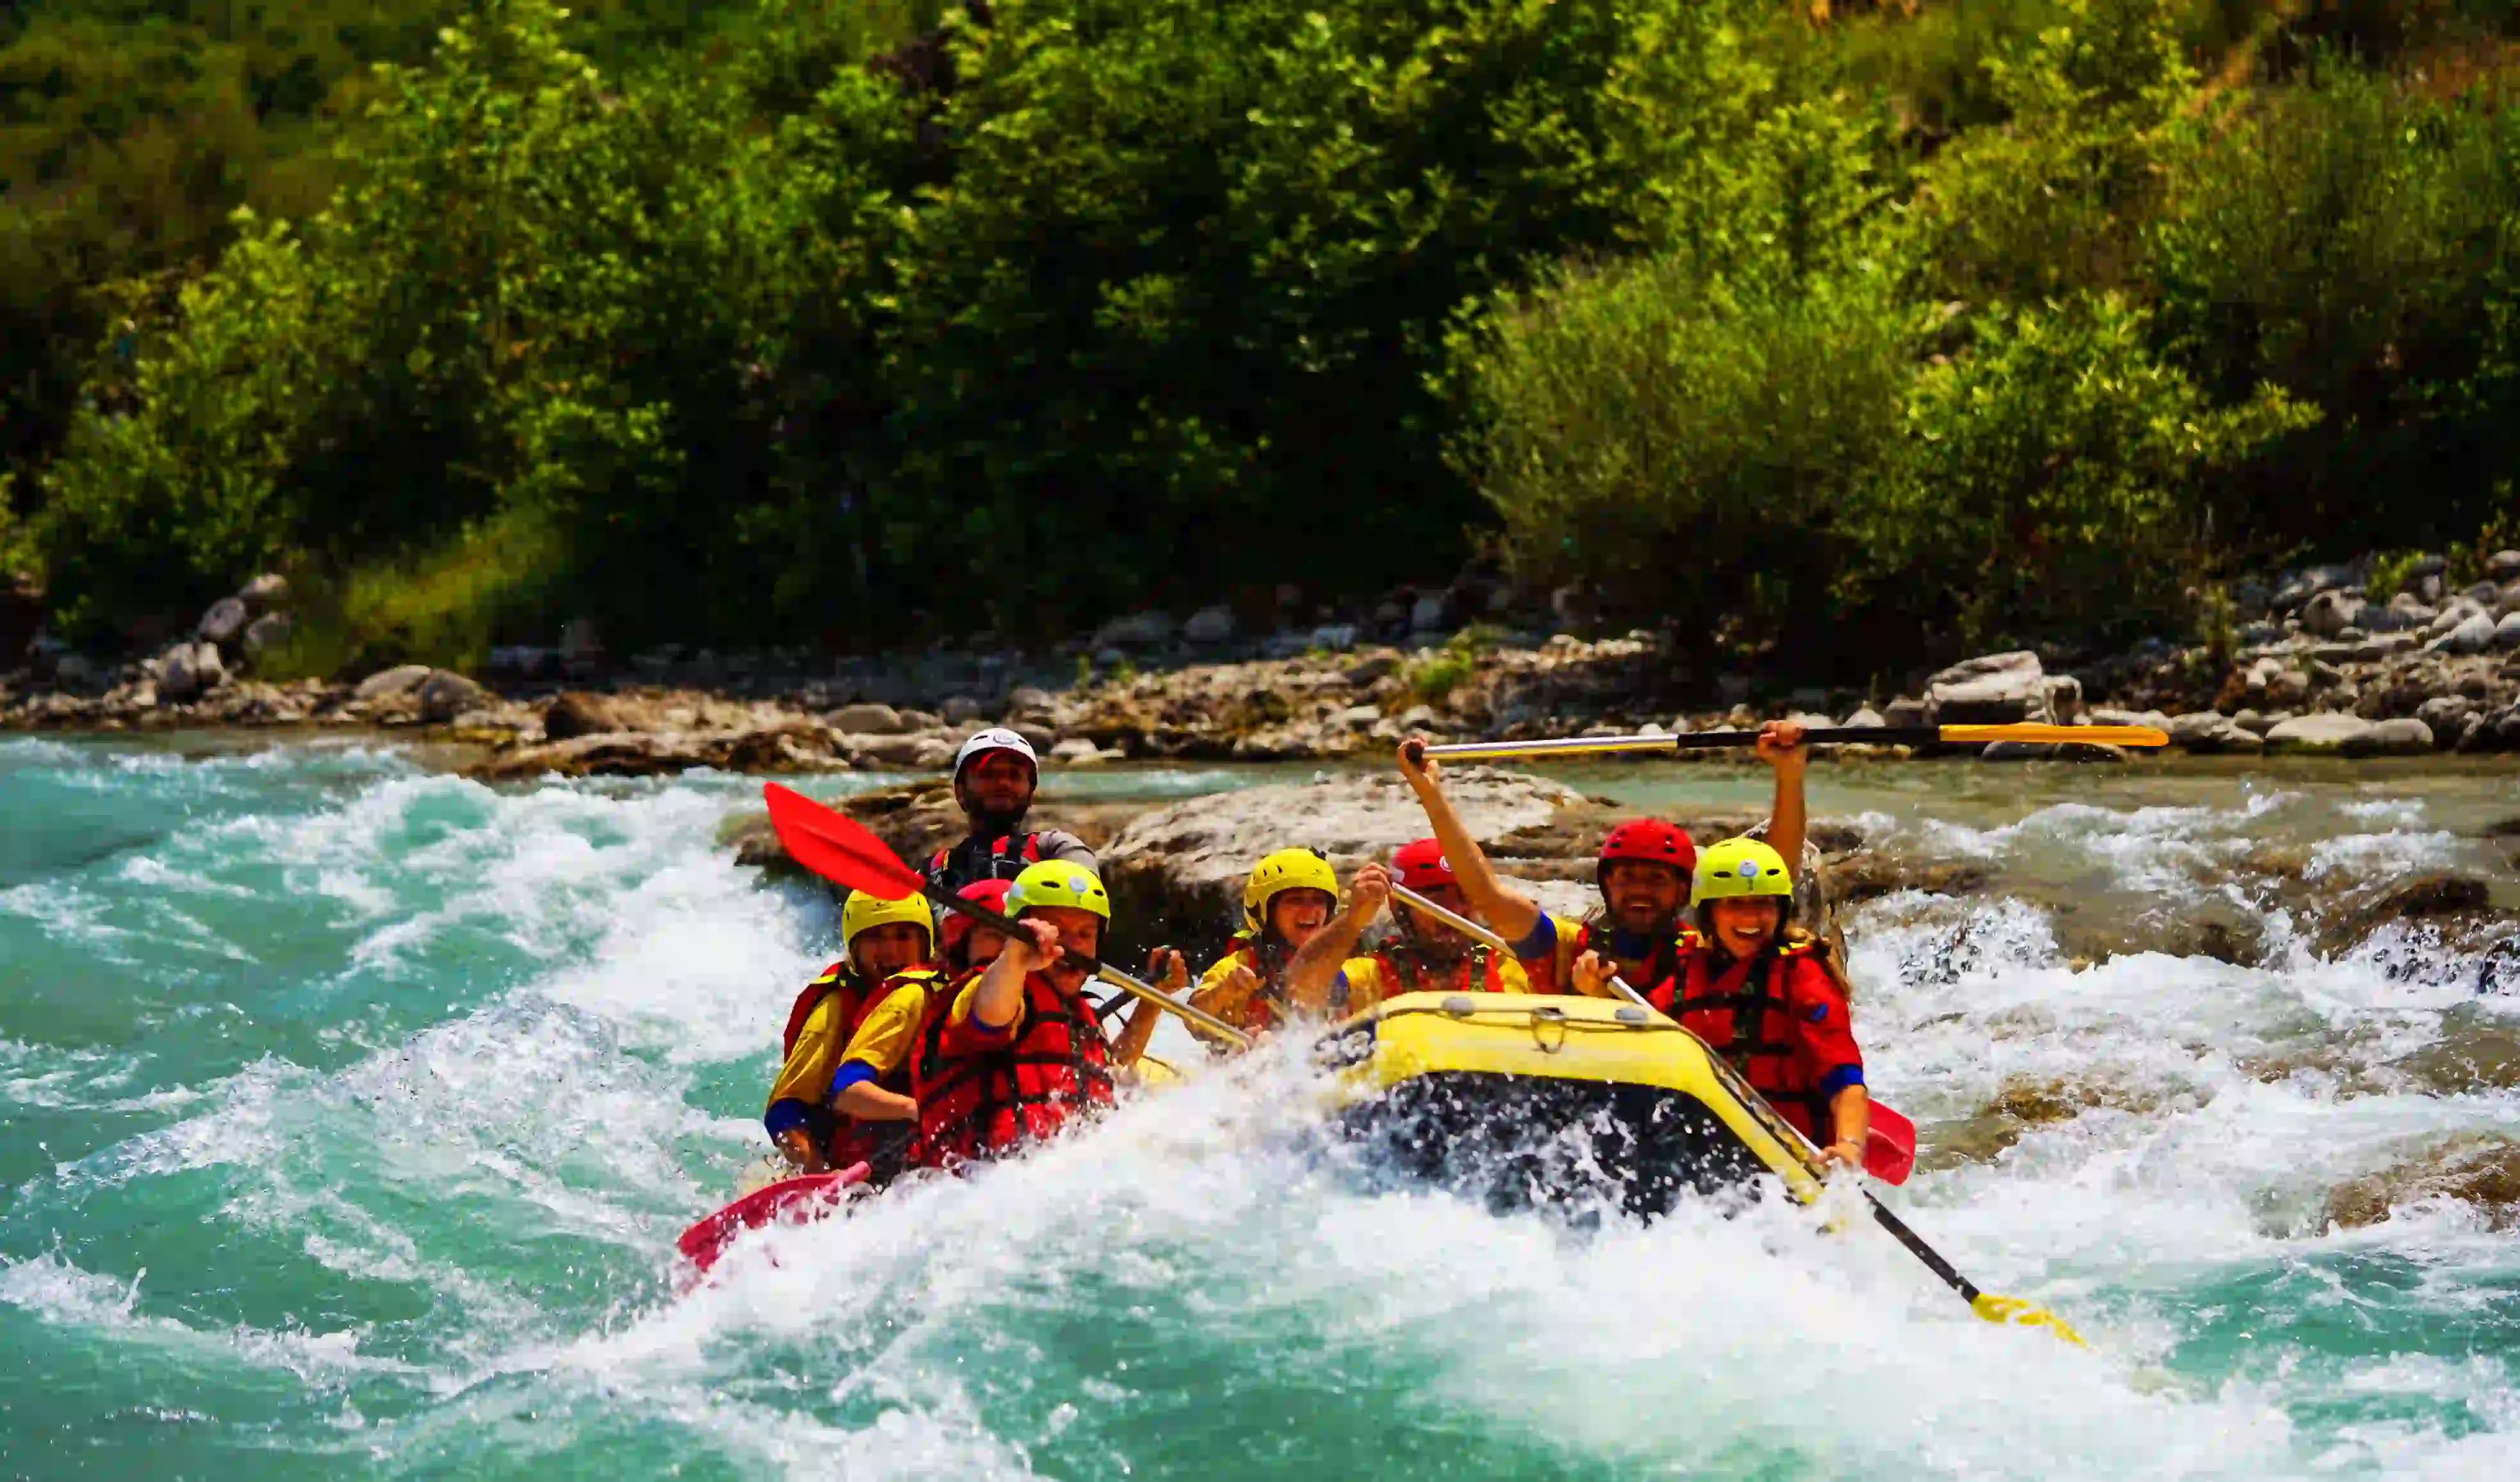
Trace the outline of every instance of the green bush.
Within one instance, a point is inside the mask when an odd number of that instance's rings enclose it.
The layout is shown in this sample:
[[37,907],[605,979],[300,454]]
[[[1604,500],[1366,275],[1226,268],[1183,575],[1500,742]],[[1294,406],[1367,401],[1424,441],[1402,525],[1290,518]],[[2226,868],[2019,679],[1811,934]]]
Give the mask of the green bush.
[[2345,550],[2375,544],[2443,543],[2469,534],[2492,514],[2492,485],[2520,460],[2520,115],[2482,97],[2429,100],[2346,65],[2325,64],[2308,84],[2255,98],[2177,176],[2166,214],[2150,234],[2149,275],[2159,286],[2162,327],[2178,355],[2218,398],[2230,401],[2265,381],[2322,410],[2323,420],[2281,449],[2225,516],[2228,533]]
[[2210,546],[2203,523],[2206,482],[2315,415],[2269,390],[2229,409],[2213,406],[2200,387],[2153,351],[2146,314],[2115,295],[2082,295],[2050,308],[1992,313],[1973,325],[1967,350],[1922,369],[1908,396],[1900,459],[1894,475],[1865,486],[1841,528],[1851,549],[1862,552],[1846,582],[1852,606],[1900,611],[1975,647],[2171,631],[2189,627],[2188,593],[2202,575]]

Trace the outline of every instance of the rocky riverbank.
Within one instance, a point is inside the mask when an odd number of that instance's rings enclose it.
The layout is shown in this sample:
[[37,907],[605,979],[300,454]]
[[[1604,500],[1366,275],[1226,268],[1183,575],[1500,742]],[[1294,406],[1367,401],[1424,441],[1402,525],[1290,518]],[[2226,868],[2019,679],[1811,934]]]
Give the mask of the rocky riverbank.
[[[2400,589],[2377,601],[2369,562],[2290,571],[2235,589],[2242,615],[2213,644],[2147,642],[2117,655],[1998,652],[1912,677],[1901,695],[1763,687],[1747,673],[1692,677],[1667,634],[1599,638],[1452,624],[1459,605],[1421,601],[1377,621],[1239,640],[1222,608],[1176,625],[1161,613],[1139,614],[1045,656],[939,650],[914,655],[817,661],[797,652],[723,655],[667,649],[617,658],[581,623],[550,649],[498,649],[479,677],[410,664],[344,682],[272,679],[261,673],[288,635],[287,584],[264,577],[205,612],[193,633],[148,656],[109,667],[38,636],[0,681],[0,729],[146,730],[197,727],[350,727],[420,731],[478,747],[483,779],[663,773],[697,767],[771,772],[938,770],[969,728],[999,722],[1025,732],[1057,766],[1087,766],[1119,759],[1255,760],[1344,757],[1382,749],[1414,730],[1453,739],[1745,728],[1781,714],[1849,727],[1965,722],[2150,723],[2185,751],[2396,755],[2520,750],[2520,551],[2494,557],[2491,576],[2454,593],[2423,561],[2391,574]],[[2001,745],[1992,757],[2054,756],[2052,747]],[[1861,754],[1906,756],[1906,748],[1860,747]]]

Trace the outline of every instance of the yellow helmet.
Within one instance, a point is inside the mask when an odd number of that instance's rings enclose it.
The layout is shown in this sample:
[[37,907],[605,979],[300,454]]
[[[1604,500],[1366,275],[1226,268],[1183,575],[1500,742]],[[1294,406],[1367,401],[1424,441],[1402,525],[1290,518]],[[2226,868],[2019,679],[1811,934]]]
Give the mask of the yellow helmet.
[[1107,892],[1094,872],[1066,861],[1045,860],[1027,866],[1014,878],[1007,900],[1007,914],[1015,918],[1036,907],[1066,907],[1085,910],[1109,922],[1111,914]]
[[1793,876],[1780,855],[1767,843],[1747,836],[1724,840],[1701,853],[1694,868],[1690,903],[1692,908],[1714,899],[1744,897],[1791,897],[1794,892]]
[[926,956],[933,956],[935,947],[933,915],[927,902],[921,894],[891,900],[872,895],[864,891],[852,891],[844,903],[841,923],[844,950],[864,931],[885,924],[904,922],[917,924],[927,937]]
[[1245,930],[1256,938],[1264,929],[1271,902],[1281,893],[1293,889],[1316,889],[1329,894],[1335,902],[1340,889],[1331,864],[1316,850],[1300,847],[1278,851],[1260,859],[1251,872],[1244,886]]

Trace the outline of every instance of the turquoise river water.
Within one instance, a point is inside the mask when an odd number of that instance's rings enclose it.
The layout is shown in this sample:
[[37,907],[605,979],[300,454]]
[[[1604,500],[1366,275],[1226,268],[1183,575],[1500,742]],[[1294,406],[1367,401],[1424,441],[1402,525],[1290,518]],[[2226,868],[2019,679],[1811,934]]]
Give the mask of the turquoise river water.
[[[2452,1086],[2403,1067],[2520,1032],[2520,996],[2401,932],[2323,958],[2304,930],[2219,871],[2276,845],[2312,879],[2455,865],[2514,883],[2487,823],[2520,811],[2513,772],[1820,768],[1815,803],[1909,849],[1983,863],[1995,885],[1965,899],[1901,894],[1860,908],[1850,929],[1873,1084],[1920,1121],[1934,1167],[1886,1196],[1982,1284],[2056,1307],[2092,1340],[2090,1352],[1978,1323],[1868,1226],[1832,1235],[1782,1204],[1637,1224],[1497,1215],[1443,1193],[1356,1178],[1308,1137],[1322,1099],[1293,1055],[1266,1055],[1132,1106],[1083,1137],[966,1182],[905,1190],[845,1221],[770,1234],[698,1291],[677,1292],[670,1241],[759,1149],[758,1106],[787,1000],[831,956],[832,909],[809,889],[765,886],[713,842],[719,822],[758,793],[739,777],[483,787],[378,742],[0,739],[0,1477],[552,1477],[2509,1478],[2520,1475],[2520,1239],[2486,1209],[2433,1195],[2359,1230],[2326,1221],[2330,1190],[2465,1139],[2520,1138],[2520,1096],[2501,1073]],[[2203,892],[2264,917],[2261,966],[2132,950],[2070,966],[2058,912],[2177,913]],[[1932,1160],[1931,1145],[2019,1084],[2106,1088],[1991,1156]],[[1587,779],[1641,804],[1756,800],[1750,774],[1629,766]],[[1242,783],[1252,772],[1122,770],[1068,784],[1149,800]]]

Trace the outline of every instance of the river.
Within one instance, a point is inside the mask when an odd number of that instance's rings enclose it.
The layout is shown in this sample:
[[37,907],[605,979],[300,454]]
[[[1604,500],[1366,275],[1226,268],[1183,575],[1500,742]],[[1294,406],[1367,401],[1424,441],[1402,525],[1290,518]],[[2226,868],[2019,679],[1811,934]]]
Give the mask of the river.
[[[1309,1071],[1284,1055],[1208,1075],[1023,1162],[760,1242],[700,1291],[677,1294],[670,1242],[759,1147],[758,1105],[787,1000],[830,957],[833,912],[808,889],[764,887],[713,841],[722,817],[757,793],[740,777],[485,788],[384,742],[0,740],[0,1470],[25,1477],[1398,1477],[2088,1478],[2520,1476],[2520,1242],[2490,1208],[2435,1196],[2350,1230],[2325,1219],[2332,1190],[2448,1147],[2520,1138],[2520,985],[2406,926],[2325,953],[2286,889],[2457,867],[2516,905],[2511,847],[2487,828],[2520,811],[2510,768],[1821,766],[1814,807],[1899,848],[1987,870],[1973,895],[1893,894],[1851,913],[1859,1021],[1876,1089],[1921,1123],[1927,1170],[1887,1197],[1982,1285],[2055,1307],[2092,1348],[1979,1324],[1868,1226],[1830,1235],[1782,1205],[1638,1225],[1496,1215],[1442,1193],[1358,1179],[1306,1135],[1320,1112]],[[1636,805],[1758,800],[1750,773],[1644,764],[1578,775]],[[1153,800],[1282,774],[1199,768],[1072,774],[1059,785]],[[2205,910],[2246,936],[2237,962],[2157,949]]]

